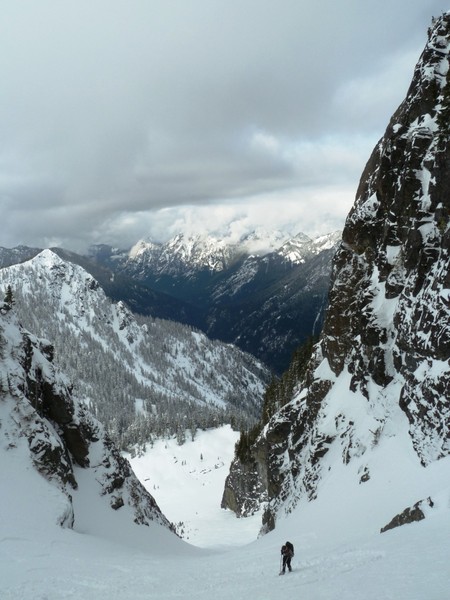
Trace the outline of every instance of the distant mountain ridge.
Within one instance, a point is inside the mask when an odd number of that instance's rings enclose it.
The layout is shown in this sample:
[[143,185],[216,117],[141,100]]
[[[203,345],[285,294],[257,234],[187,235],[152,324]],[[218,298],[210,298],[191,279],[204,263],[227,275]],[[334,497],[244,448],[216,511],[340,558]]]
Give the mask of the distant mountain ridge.
[[188,236],[180,234],[163,244],[141,241],[128,251],[121,251],[104,245],[91,247],[89,257],[96,262],[107,267],[117,274],[188,305],[183,322],[197,325],[211,337],[236,344],[242,349],[255,355],[277,372],[282,372],[287,366],[294,350],[310,335],[320,331],[327,300],[332,257],[339,243],[341,234],[337,232],[313,239],[301,233],[292,238],[278,232],[264,234],[260,232],[245,237],[238,243],[229,243],[209,235]]
[[[210,337],[234,344],[261,360],[279,375],[287,368],[292,354],[309,336],[320,332],[327,301],[332,258],[340,241],[340,231],[312,239],[301,232],[292,238],[283,232],[258,230],[242,237],[238,242],[218,238],[209,234],[191,236],[180,233],[164,244],[141,240],[127,251],[103,244],[92,246],[85,257],[57,247],[51,250],[63,259],[79,265],[95,278],[109,297],[115,302],[122,301],[135,313],[179,322],[200,329]],[[28,260],[38,254],[42,249],[20,247],[13,249],[0,248],[0,268]]]
[[139,240],[129,251],[109,248],[105,245],[91,246],[87,255],[111,266],[116,270],[131,272],[138,278],[145,279],[149,270],[154,275],[168,275],[188,278],[205,271],[216,273],[231,268],[235,263],[245,261],[248,257],[261,258],[273,254],[292,264],[302,263],[308,258],[334,246],[340,240],[340,232],[319,236],[313,239],[302,233],[290,237],[280,232],[255,232],[244,237],[238,242],[232,242],[207,234],[188,235],[180,233],[164,243],[157,243],[153,241]]

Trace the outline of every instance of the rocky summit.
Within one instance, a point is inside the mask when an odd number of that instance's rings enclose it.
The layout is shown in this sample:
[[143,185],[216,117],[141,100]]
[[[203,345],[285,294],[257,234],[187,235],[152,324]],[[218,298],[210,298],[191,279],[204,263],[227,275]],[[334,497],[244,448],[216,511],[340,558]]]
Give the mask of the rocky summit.
[[[349,485],[369,486],[382,454],[387,457],[381,478],[389,471],[391,489],[401,488],[402,476],[398,447],[424,471],[450,454],[450,289],[449,259],[450,237],[449,219],[450,201],[450,13],[432,22],[426,46],[418,62],[406,97],[393,116],[384,135],[375,148],[362,175],[353,207],[347,219],[341,244],[334,258],[329,304],[320,341],[315,347],[305,375],[288,403],[271,418],[243,460],[235,458],[226,486],[222,504],[242,515],[250,514],[265,505],[264,530],[272,529],[277,519],[299,503],[318,499],[328,477],[344,466]],[[427,498],[425,494],[412,500],[410,506]]]

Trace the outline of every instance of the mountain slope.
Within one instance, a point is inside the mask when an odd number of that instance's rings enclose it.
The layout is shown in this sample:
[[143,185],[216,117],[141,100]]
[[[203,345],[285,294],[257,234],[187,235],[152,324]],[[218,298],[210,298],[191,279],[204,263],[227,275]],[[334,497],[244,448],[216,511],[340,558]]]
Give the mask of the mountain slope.
[[[384,492],[397,499],[389,507],[400,514],[406,507],[427,506],[439,497],[444,504],[450,501],[448,466],[450,450],[450,362],[450,278],[449,173],[450,155],[449,130],[441,124],[449,87],[450,14],[446,14],[434,24],[426,47],[418,63],[410,89],[369,160],[360,181],[355,203],[346,221],[341,244],[335,256],[328,309],[320,342],[316,347],[304,380],[298,385],[292,401],[272,417],[245,459],[234,461],[222,503],[245,515],[266,502],[265,530],[275,527],[275,521],[298,505],[313,501],[322,502],[338,480],[346,479],[356,498],[364,499],[379,529],[396,515],[373,509],[370,499]],[[431,484],[436,471],[441,472],[440,488]],[[351,518],[367,519],[362,502],[359,517],[354,512]],[[418,484],[405,484],[405,473]],[[349,513],[343,521],[348,524]]]
[[[8,469],[9,478],[3,478],[2,503],[14,500],[17,491],[15,483],[23,490],[29,484],[28,493],[35,503],[39,518],[45,518],[49,528],[58,525],[68,528],[79,527],[90,508],[83,506],[86,497],[99,505],[107,520],[112,526],[121,524],[131,531],[134,524],[148,525],[153,522],[168,528],[172,526],[162,514],[152,496],[146,492],[133,473],[128,462],[122,457],[101,426],[84,407],[71,396],[68,379],[55,369],[53,362],[53,349],[48,341],[37,338],[20,327],[10,306],[2,303],[0,309],[0,447],[2,469]],[[26,498],[21,498],[20,505],[26,505]],[[24,516],[29,522],[30,514]],[[32,508],[29,513],[36,515]]]
[[124,302],[131,311],[144,315],[162,319],[168,319],[179,322],[186,322],[195,327],[201,327],[203,323],[203,317],[201,311],[189,303],[165,293],[157,291],[141,284],[138,280],[113,271],[109,267],[82,255],[59,248],[51,248],[51,250],[66,262],[70,262],[81,267],[97,280],[107,296],[114,302]]
[[[228,280],[214,287],[213,294],[214,303],[209,310],[207,331],[208,335],[229,341],[254,354],[273,368],[277,374],[284,371],[294,352],[307,338],[320,332],[328,297],[331,262],[335,249],[334,245],[315,254],[309,254],[306,259],[299,260],[299,254],[296,255],[297,264],[287,261],[275,253],[262,257],[248,258],[236,273],[231,274]],[[251,271],[251,276],[246,276],[247,271]]]
[[259,413],[263,389],[268,377],[268,371],[251,357],[231,346],[208,340],[203,334],[175,323],[143,318],[138,322],[122,303],[111,303],[96,280],[80,267],[62,259],[50,250],[45,250],[30,261],[0,270],[0,285],[5,289],[10,284],[16,297],[15,309],[25,326],[54,342],[56,360],[75,382],[75,393],[86,400],[119,443],[126,445],[148,440],[149,436],[177,433],[184,435],[185,430],[222,422],[248,422],[256,418]]
[[[114,252],[120,252],[106,245],[97,245],[96,250],[96,260],[58,247],[51,248],[52,251],[65,261],[70,262],[81,267],[97,280],[109,298],[115,302],[123,301],[134,312],[159,318],[173,320],[179,322],[187,322],[192,326],[201,328],[204,324],[204,319],[202,313],[192,305],[165,293],[156,291],[141,283],[135,279],[131,279],[111,269],[108,265],[114,265]],[[11,249],[0,247],[0,269],[28,261],[43,251],[43,248],[33,248],[25,246],[18,246]]]
[[[393,598],[412,600],[444,600],[449,588],[450,522],[448,506],[434,512],[426,520],[379,535],[359,531],[356,522],[342,534],[341,523],[330,498],[329,504],[308,503],[303,517],[298,510],[277,525],[276,531],[240,548],[213,547],[209,550],[201,550],[183,543],[164,529],[155,525],[134,528],[133,538],[125,536],[112,541],[113,528],[99,536],[50,526],[43,516],[50,503],[48,496],[41,496],[37,481],[31,482],[23,463],[1,460],[0,467],[2,481],[8,480],[8,502],[0,502],[0,525],[2,600],[22,600],[76,598],[87,600],[175,600],[179,598],[205,600],[213,595],[218,600],[246,600],[250,597],[273,599],[280,595],[321,600],[360,600],[362,592],[366,600]],[[280,544],[288,538],[295,544],[293,571],[282,578],[278,577]],[[179,477],[171,480],[164,478],[165,494],[172,499],[178,497],[180,519],[192,509],[179,492]],[[222,540],[224,527],[212,531],[209,523],[203,533],[211,540]],[[191,467],[190,456],[183,456],[184,446],[173,448],[180,464],[186,458]],[[246,525],[246,519],[234,519],[230,526]],[[206,480],[207,493],[212,494],[208,475],[199,475]],[[145,545],[138,533],[147,533]],[[377,505],[378,498],[373,498],[373,506]],[[330,513],[335,518],[325,519]]]

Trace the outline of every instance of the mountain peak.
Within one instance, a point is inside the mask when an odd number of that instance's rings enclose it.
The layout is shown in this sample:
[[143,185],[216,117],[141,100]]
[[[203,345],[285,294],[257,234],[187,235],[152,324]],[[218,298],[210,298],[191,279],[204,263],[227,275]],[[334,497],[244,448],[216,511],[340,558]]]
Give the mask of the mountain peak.
[[151,251],[150,252],[159,247],[160,245],[150,240],[140,240],[129,250],[128,257],[131,259],[135,259],[147,252]]
[[299,263],[304,261],[305,256],[313,255],[325,249],[331,248],[336,242],[334,234],[329,234],[313,240],[303,233],[299,233],[291,239],[286,232],[259,228],[236,239],[229,236],[221,238],[208,232],[191,234],[180,232],[164,243],[158,243],[148,240],[141,240],[134,245],[128,254],[128,266],[133,267],[133,271],[143,271],[150,268],[161,274],[167,274],[181,276],[191,276],[200,271],[218,272],[228,268],[237,260],[246,256],[263,256],[275,252],[292,263]]
[[44,249],[29,261],[46,267],[60,266],[68,263],[61,259],[59,255],[55,253],[52,249]]
[[293,264],[299,264],[304,263],[307,258],[318,254],[326,250],[329,250],[336,246],[341,236],[341,232],[335,232],[312,239],[303,233],[298,234],[284,243],[278,250],[277,253],[286,260]]

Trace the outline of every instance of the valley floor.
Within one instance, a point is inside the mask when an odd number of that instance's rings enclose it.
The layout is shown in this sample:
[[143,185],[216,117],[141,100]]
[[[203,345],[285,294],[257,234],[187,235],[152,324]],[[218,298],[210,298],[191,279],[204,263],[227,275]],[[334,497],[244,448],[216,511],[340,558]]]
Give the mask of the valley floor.
[[228,474],[231,461],[234,457],[234,447],[240,435],[228,425],[217,429],[197,432],[194,441],[188,439],[182,446],[178,445],[175,439],[156,441],[143,455],[133,458],[127,457],[130,461],[134,471],[146,488],[155,498],[162,511],[171,522],[176,524],[180,535],[191,544],[205,548],[210,547],[217,548],[221,547],[240,546],[256,540],[261,524],[261,514],[247,519],[237,519],[233,513],[220,508],[225,479]]

